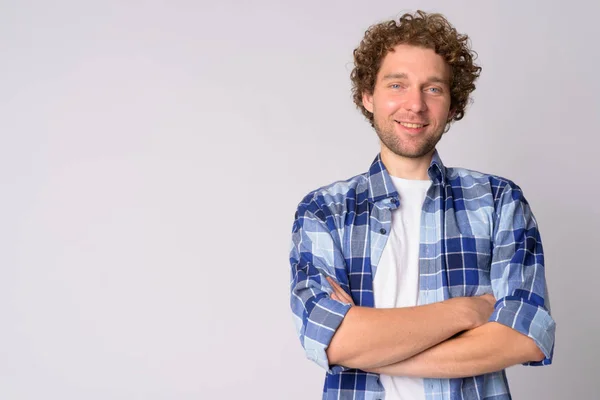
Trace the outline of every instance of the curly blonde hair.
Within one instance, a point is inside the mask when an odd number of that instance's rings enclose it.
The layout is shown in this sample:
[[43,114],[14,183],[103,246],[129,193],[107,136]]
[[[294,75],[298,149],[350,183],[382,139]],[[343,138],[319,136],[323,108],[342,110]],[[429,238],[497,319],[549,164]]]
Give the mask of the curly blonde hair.
[[450,122],[457,121],[463,118],[470,94],[475,90],[475,81],[479,76],[482,68],[473,63],[477,55],[471,48],[468,36],[460,33],[453,27],[443,15],[435,13],[429,14],[418,9],[414,14],[407,13],[401,16],[398,21],[392,20],[373,25],[365,33],[364,37],[359,45],[354,51],[354,67],[351,74],[353,101],[370,123],[374,126],[373,114],[365,108],[362,102],[363,93],[373,94],[378,72],[383,59],[396,45],[405,44],[428,48],[433,50],[444,59],[451,69],[450,92],[451,102],[450,109],[454,112]]

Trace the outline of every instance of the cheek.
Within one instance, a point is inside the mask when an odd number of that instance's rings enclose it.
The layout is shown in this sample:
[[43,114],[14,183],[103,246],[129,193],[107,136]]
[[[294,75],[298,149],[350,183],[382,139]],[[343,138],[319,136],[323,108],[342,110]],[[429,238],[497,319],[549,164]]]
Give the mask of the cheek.
[[435,101],[428,104],[428,108],[431,114],[435,115],[439,120],[445,120],[449,117],[450,106],[449,102],[443,101]]
[[381,110],[389,114],[393,113],[400,108],[400,103],[401,105],[400,99],[392,97],[388,97],[381,102]]

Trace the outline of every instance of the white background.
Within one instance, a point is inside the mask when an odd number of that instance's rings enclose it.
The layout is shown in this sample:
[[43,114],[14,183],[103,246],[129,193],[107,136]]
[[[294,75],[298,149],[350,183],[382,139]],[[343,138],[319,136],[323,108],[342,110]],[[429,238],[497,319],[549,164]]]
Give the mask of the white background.
[[0,9],[0,399],[320,399],[324,372],[305,358],[294,330],[289,303],[288,247],[296,203],[311,189],[366,171],[379,148],[375,134],[351,102],[349,77],[353,51],[369,25],[417,8],[444,13],[459,30],[469,34],[484,71],[465,119],[455,124],[438,147],[445,163],[509,177],[522,187],[539,222],[546,252],[547,273],[557,331],[554,365],[547,367],[513,367],[508,372],[514,399],[591,399],[597,396],[600,320],[596,299],[600,278],[597,257],[600,222],[598,176],[599,77],[598,68],[599,6],[594,2],[451,1],[404,1],[359,1],[88,1],[1,1]]

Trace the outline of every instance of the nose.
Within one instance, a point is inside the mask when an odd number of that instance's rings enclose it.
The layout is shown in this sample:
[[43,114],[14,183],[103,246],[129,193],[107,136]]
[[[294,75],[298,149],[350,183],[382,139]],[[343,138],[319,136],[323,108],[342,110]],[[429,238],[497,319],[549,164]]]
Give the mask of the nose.
[[409,111],[416,113],[422,112],[427,110],[427,106],[425,102],[425,97],[423,92],[419,89],[415,88],[411,88],[405,92],[404,104],[404,108]]

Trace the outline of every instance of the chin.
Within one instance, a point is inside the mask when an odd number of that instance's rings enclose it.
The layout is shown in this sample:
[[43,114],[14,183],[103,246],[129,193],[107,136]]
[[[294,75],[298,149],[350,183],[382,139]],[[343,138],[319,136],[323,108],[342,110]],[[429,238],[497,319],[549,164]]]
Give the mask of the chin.
[[425,157],[430,155],[433,149],[428,150],[416,149],[411,150],[407,149],[396,149],[390,148],[388,147],[391,153],[404,158],[417,159]]

